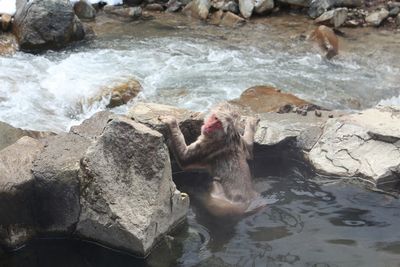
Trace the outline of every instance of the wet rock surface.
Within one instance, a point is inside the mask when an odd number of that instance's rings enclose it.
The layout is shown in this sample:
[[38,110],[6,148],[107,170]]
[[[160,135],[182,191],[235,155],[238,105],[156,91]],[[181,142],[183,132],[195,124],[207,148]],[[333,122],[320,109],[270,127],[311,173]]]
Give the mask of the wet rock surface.
[[[100,112],[81,124],[72,128],[70,132],[49,137],[39,142],[29,137],[24,137],[14,144],[0,151],[1,165],[1,178],[0,197],[3,201],[0,207],[0,218],[4,218],[0,230],[0,244],[6,247],[14,248],[27,242],[35,236],[63,236],[71,237],[78,236],[83,239],[88,239],[114,248],[121,249],[140,256],[146,256],[163,235],[169,232],[185,218],[189,203],[188,195],[182,195],[176,188],[173,182],[169,154],[162,135],[139,123],[124,117],[115,115],[109,112]],[[13,206],[13,215],[8,214]]]
[[14,249],[23,245],[33,237],[37,229],[37,222],[34,215],[35,198],[34,191],[34,179],[32,175],[31,170],[34,161],[38,155],[43,149],[44,145],[40,142],[30,137],[24,136],[15,143],[0,151],[0,244],[9,249]]
[[400,112],[399,108],[385,108],[379,107],[372,109],[366,110],[358,114],[353,114],[330,120],[326,124],[321,137],[309,153],[309,159],[313,166],[319,171],[327,174],[345,177],[359,176],[370,180],[378,185],[390,182],[398,181],[400,172],[400,150],[399,146],[400,134]]

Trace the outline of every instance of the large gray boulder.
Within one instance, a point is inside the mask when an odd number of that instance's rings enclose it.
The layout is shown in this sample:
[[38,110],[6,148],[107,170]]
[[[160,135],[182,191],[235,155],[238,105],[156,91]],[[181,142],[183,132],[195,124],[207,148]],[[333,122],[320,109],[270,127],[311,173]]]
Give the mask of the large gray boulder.
[[188,209],[189,201],[187,195],[182,195],[176,188],[172,180],[171,166],[168,151],[162,135],[141,124],[128,119],[118,118],[109,123],[100,137],[87,151],[82,161],[82,167],[83,173],[81,183],[82,196],[81,201],[82,208],[77,228],[77,233],[84,238],[92,239],[107,245],[132,252],[141,256],[146,256],[162,235],[171,230],[174,226],[185,218]]
[[322,136],[311,150],[308,156],[311,163],[319,172],[326,174],[344,177],[350,177],[357,176],[362,177],[374,182],[378,185],[399,180],[400,170],[400,108],[379,107],[372,109],[366,110],[358,114],[353,114],[330,120],[326,124]]
[[0,151],[0,245],[13,249],[18,248],[30,239],[36,232],[36,222],[34,214],[35,199],[34,196],[34,181],[31,170],[34,160],[43,148],[43,144],[35,139],[25,136],[20,139],[15,143]]
[[21,49],[25,51],[38,51],[46,49],[56,49],[64,47],[70,42],[83,39],[85,35],[82,24],[74,12],[72,5],[69,0],[32,0],[28,2],[22,1],[21,0],[14,18],[13,31],[17,38]]

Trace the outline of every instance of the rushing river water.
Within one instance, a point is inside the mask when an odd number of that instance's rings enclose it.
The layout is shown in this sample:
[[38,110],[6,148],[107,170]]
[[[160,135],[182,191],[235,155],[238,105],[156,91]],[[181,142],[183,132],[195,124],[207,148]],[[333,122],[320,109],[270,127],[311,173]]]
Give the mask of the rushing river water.
[[[172,20],[166,15],[163,21],[143,21],[120,24],[104,18],[93,25],[98,38],[61,51],[32,55],[19,52],[11,57],[0,57],[0,120],[18,127],[40,130],[63,131],[99,110],[105,109],[106,101],[88,104],[90,98],[96,95],[105,87],[134,78],[144,86],[138,100],[164,103],[197,110],[204,110],[214,103],[238,97],[243,90],[254,85],[272,85],[329,108],[356,109],[371,107],[378,103],[399,104],[400,85],[400,42],[397,35],[359,30],[347,33],[340,56],[329,62],[313,51],[310,45],[297,37],[312,27],[299,17],[252,22],[240,29],[223,29],[180,18]],[[0,256],[0,266],[52,267],[57,266],[95,267],[110,266],[400,266],[400,200],[388,195],[372,191],[363,186],[316,177],[302,165],[271,158],[256,168],[256,187],[271,204],[264,209],[236,222],[213,221],[192,205],[186,226],[165,242],[145,261],[89,243],[72,240],[37,240],[15,253]],[[124,113],[135,101],[123,107],[117,108],[116,112]]]
[[[376,39],[371,39],[367,34],[357,39],[343,38],[343,49],[340,56],[329,62],[313,50],[310,44],[297,37],[311,27],[303,22],[300,17],[294,17],[293,21],[300,20],[298,24],[284,25],[285,21],[274,27],[266,23],[250,24],[239,30],[226,29],[202,24],[196,21],[174,20],[167,17],[162,20],[116,23],[106,18],[94,25],[99,38],[59,52],[50,52],[40,55],[32,55],[20,52],[10,57],[0,57],[0,119],[17,127],[40,130],[63,131],[99,110],[105,109],[106,102],[93,103],[89,100],[105,88],[132,78],[136,79],[144,86],[139,100],[165,103],[191,109],[203,111],[213,104],[222,100],[237,98],[248,87],[256,85],[272,85],[329,108],[356,109],[374,106],[382,100],[392,98],[389,102],[399,104],[400,85],[400,42],[392,32],[389,37],[375,33]],[[376,44],[378,40],[385,44],[381,50]],[[132,103],[116,111],[124,112]],[[365,44],[360,46],[359,41],[366,39]],[[77,108],[79,103],[83,103],[83,109]]]

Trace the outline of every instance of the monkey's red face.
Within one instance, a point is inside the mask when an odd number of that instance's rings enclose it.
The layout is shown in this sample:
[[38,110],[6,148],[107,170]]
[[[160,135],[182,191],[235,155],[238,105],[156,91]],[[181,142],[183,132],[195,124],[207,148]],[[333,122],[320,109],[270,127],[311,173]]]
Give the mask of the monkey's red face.
[[216,132],[216,131],[220,131],[223,129],[222,122],[214,115],[216,114],[212,114],[204,123],[204,124],[202,127],[202,133],[206,135],[210,135]]

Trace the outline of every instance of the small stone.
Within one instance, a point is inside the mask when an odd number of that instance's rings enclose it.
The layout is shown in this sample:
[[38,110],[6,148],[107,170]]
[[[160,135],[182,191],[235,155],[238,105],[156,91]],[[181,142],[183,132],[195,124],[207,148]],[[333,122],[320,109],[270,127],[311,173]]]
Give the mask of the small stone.
[[303,116],[307,116],[307,110],[302,110],[301,115]]
[[230,27],[235,27],[243,25],[246,21],[242,18],[237,15],[234,14],[234,13],[227,11],[229,12],[226,12],[221,21],[221,24],[219,25]]
[[365,20],[367,23],[368,24],[376,27],[380,25],[384,19],[385,20],[389,15],[389,11],[383,8],[381,10],[374,12],[366,17]]
[[321,117],[322,115],[321,111],[317,110],[315,110],[315,114],[317,117]]
[[390,8],[389,15],[389,16],[393,16],[391,17],[397,16],[400,12],[400,7],[395,7],[391,9]]
[[1,27],[4,32],[8,31],[10,28],[12,19],[11,15],[7,14],[2,14],[1,17]]
[[334,117],[331,113],[330,115],[329,113],[328,118],[333,118]]
[[162,5],[155,3],[151,4],[148,4],[145,8],[146,10],[151,11],[157,11],[161,12],[165,10],[164,9]]

